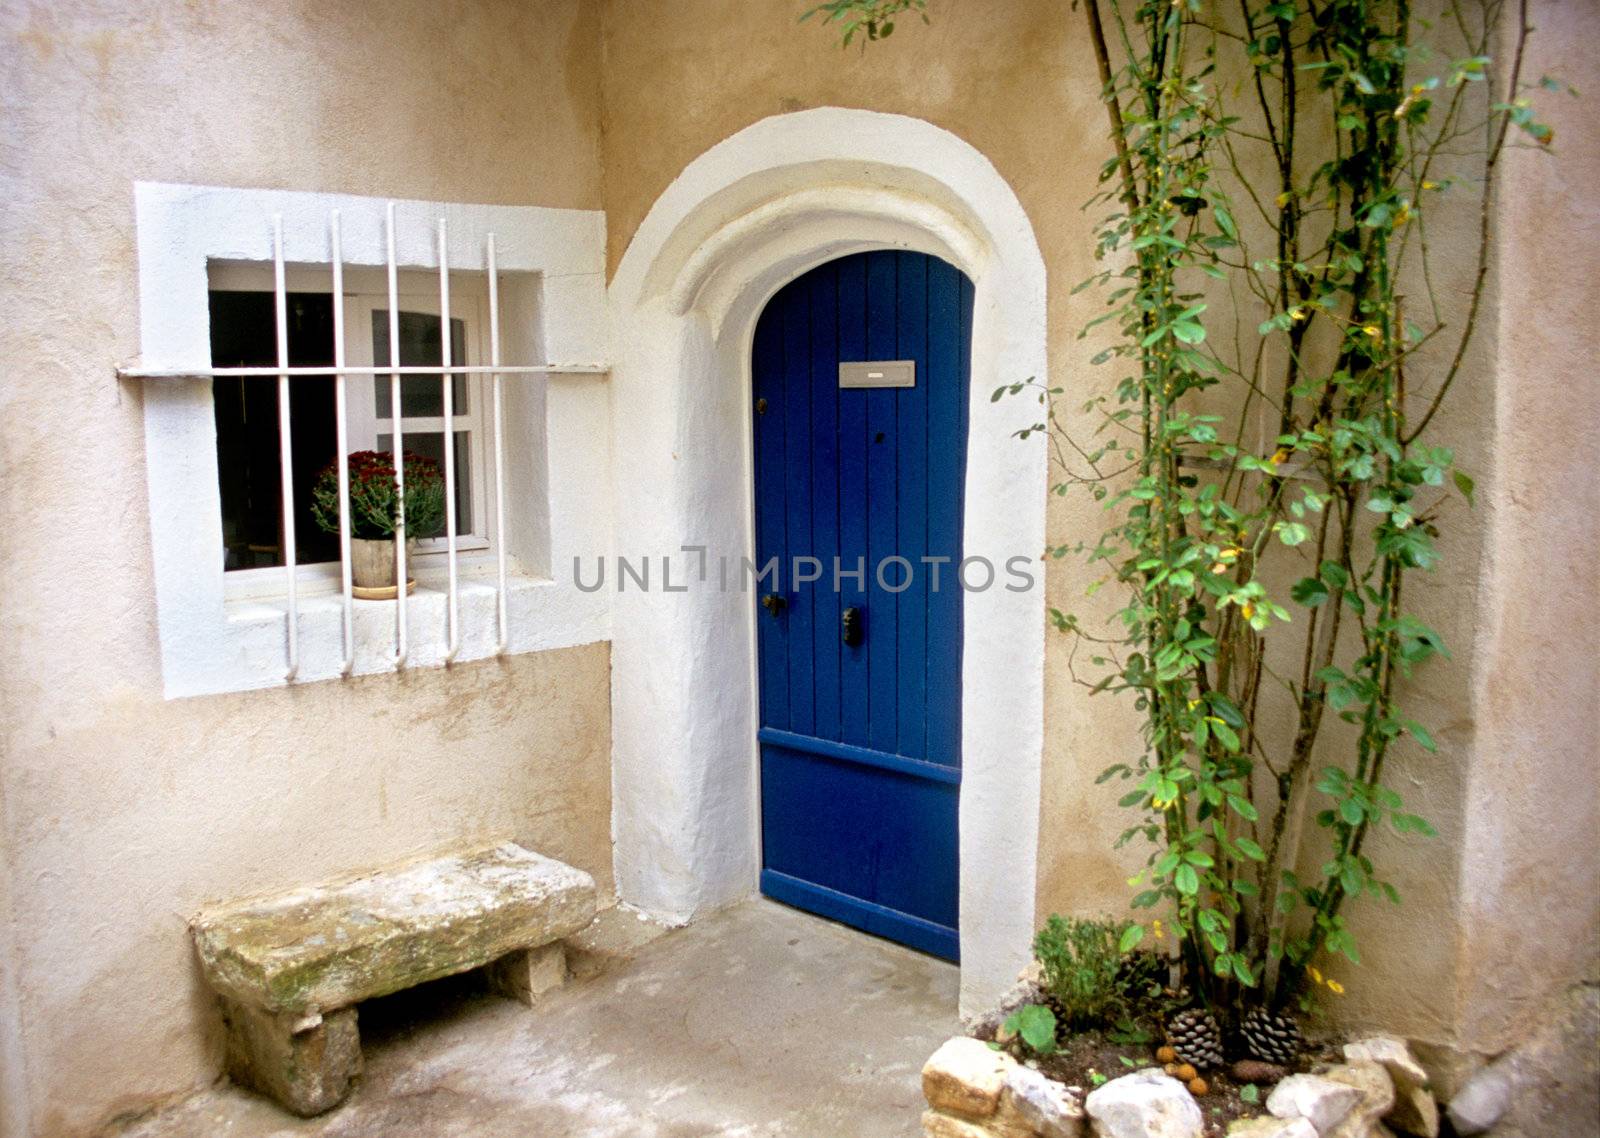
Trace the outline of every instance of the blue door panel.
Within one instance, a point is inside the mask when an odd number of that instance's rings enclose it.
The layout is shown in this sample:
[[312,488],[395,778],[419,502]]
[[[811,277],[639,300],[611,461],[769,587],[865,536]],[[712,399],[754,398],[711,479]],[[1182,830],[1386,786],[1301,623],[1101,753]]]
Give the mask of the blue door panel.
[[956,783],[768,743],[762,746],[763,792],[784,803],[784,809],[769,812],[764,831],[766,863],[789,875],[881,907],[912,914],[950,928],[956,927]]
[[[957,958],[961,604],[959,581],[970,355],[971,284],[956,268],[928,255],[885,251],[853,255],[814,269],[775,294],[758,322],[752,349],[757,565],[778,561],[780,577],[761,584],[768,603],[757,609],[764,894],[952,959]],[[840,361],[914,360],[916,380],[912,388],[840,389]],[[852,606],[859,611],[863,634],[858,644],[843,644],[841,619]],[[816,559],[802,566],[808,582],[793,573],[796,559]]]

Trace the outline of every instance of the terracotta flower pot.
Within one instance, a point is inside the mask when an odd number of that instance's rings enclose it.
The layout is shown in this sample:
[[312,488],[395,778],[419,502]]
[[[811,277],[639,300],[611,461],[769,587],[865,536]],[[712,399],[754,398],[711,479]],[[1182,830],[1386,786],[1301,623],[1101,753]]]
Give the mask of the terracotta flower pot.
[[[393,538],[365,539],[352,537],[350,545],[352,582],[354,587],[367,593],[369,599],[393,598],[396,594],[395,553]],[[414,550],[414,542],[408,541],[408,561]],[[414,584],[414,580],[408,580],[408,593]]]

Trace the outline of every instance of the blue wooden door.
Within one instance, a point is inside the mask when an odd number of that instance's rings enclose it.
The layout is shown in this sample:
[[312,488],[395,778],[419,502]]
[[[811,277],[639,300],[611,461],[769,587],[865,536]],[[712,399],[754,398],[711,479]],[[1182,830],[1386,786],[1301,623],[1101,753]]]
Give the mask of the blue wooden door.
[[[753,347],[756,545],[758,569],[777,559],[778,575],[757,582],[763,864],[761,890],[770,897],[953,960],[958,958],[958,797],[960,778],[961,544],[973,286],[959,270],[929,255],[885,251],[854,255],[820,266],[786,286],[769,303],[758,322]],[[915,363],[910,387],[840,387],[840,362],[906,360]]]

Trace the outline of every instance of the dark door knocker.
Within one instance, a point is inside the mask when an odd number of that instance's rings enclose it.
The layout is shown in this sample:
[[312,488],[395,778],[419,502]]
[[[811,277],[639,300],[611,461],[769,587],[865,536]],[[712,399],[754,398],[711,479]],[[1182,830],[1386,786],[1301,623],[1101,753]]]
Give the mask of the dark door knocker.
[[844,609],[841,622],[842,626],[841,631],[842,642],[848,646],[855,646],[861,643],[863,636],[862,610],[858,607],[852,606]]
[[773,617],[777,617],[786,606],[786,599],[777,593],[770,593],[761,598],[761,604]]

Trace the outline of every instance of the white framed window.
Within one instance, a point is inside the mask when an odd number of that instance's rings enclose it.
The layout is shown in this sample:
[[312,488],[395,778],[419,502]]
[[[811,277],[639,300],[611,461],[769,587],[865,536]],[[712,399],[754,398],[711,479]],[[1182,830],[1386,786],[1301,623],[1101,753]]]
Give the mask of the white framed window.
[[[170,698],[413,667],[591,642],[609,637],[609,602],[552,575],[552,566],[609,552],[611,539],[604,221],[599,211],[396,202],[350,196],[135,183],[141,355],[117,369],[122,381],[139,386],[144,409],[151,535],[165,694]],[[328,443],[300,446],[328,416],[303,416],[298,394],[342,376],[344,452],[392,445],[396,410],[385,397],[388,312],[400,313],[401,428],[406,451],[444,450],[445,430],[440,352],[441,275],[448,281],[457,520],[453,557],[444,538],[423,534],[406,564],[417,590],[390,601],[353,601],[338,556],[316,551],[298,511],[308,482],[341,448]],[[238,397],[252,383],[272,392],[274,410],[286,410],[293,443],[283,442],[276,488],[261,474],[244,491],[264,502],[255,533],[229,521],[230,472],[238,470],[240,444],[225,411],[263,425],[266,401]],[[324,350],[303,359],[221,362],[214,351],[215,308],[249,309],[263,293]],[[334,312],[344,330],[339,360],[328,360]]]
[[[270,597],[282,591],[283,536],[274,376],[244,378],[219,377],[213,381],[227,594],[234,599]],[[337,586],[338,540],[316,529],[308,493],[318,474],[334,460],[333,323],[328,270],[294,266],[285,271],[290,363],[328,367],[327,376],[291,384],[299,577],[308,592],[326,591]],[[481,373],[454,373],[453,404],[458,552],[468,556],[467,568],[480,567],[496,547],[489,378]],[[239,262],[213,262],[208,269],[212,364],[274,364],[274,283],[271,267]],[[388,297],[383,273],[357,267],[344,272],[342,304],[346,365],[355,368],[383,367],[389,363]],[[400,364],[424,366],[441,365],[438,278],[419,271],[398,273]],[[359,372],[347,376],[347,450],[390,451],[394,445],[389,376]],[[487,285],[483,273],[451,274],[452,364],[483,367],[490,359]],[[440,377],[409,375],[402,378],[404,449],[443,466],[443,402]],[[448,548],[443,534],[413,538],[414,567],[426,573],[440,568]]]

